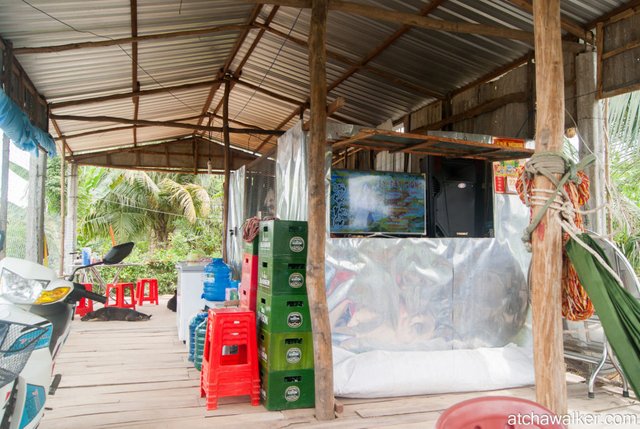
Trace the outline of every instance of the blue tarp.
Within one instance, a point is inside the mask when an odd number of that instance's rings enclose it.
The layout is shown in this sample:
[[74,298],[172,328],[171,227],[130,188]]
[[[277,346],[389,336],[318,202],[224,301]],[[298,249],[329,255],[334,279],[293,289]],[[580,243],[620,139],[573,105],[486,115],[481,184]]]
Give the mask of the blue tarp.
[[14,143],[19,148],[25,151],[32,152],[37,155],[39,154],[38,146],[42,147],[51,156],[56,156],[56,148],[54,140],[50,134],[31,124],[30,120],[24,112],[5,93],[1,88],[0,90],[0,128]]

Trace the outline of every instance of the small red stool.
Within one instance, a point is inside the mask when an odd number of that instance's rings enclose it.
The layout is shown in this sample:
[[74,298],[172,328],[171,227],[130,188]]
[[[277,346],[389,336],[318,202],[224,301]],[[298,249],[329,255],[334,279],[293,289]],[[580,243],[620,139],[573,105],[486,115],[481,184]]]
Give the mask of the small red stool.
[[[135,298],[135,288],[133,283],[124,283],[110,284],[110,283],[106,285],[106,292],[107,302],[105,303],[105,307],[113,306],[111,307],[131,308],[135,310],[136,301]],[[125,302],[125,289],[129,289],[130,300],[129,302]],[[113,304],[110,303],[112,290],[115,290],[115,303]]]
[[[158,283],[157,279],[153,278],[145,278],[137,280],[136,285],[136,299],[138,304],[142,306],[145,300],[153,304],[159,305],[158,298]],[[148,285],[148,295],[145,295],[145,285]]]
[[[88,313],[93,311],[93,301],[89,299],[82,297],[78,302],[75,309],[75,314],[81,317],[85,316]],[[92,292],[92,283],[82,283],[86,290]]]
[[[202,359],[201,382],[201,397],[206,397],[207,411],[216,409],[220,397],[249,395],[253,406],[260,405],[260,390],[259,367],[257,349],[255,313],[246,309],[232,308],[209,309],[209,315],[207,320],[206,337]],[[232,349],[235,353],[229,353]]]
[[443,412],[436,423],[435,429],[503,429],[507,428],[566,429],[559,418],[557,423],[548,423],[555,414],[538,403],[520,398],[503,396],[485,396],[461,402],[452,406]]

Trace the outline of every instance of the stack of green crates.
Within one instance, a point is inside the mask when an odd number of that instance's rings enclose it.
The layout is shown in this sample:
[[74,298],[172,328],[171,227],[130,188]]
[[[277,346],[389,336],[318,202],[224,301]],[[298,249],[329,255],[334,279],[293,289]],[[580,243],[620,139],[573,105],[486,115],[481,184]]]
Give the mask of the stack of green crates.
[[259,235],[258,290],[256,309],[258,324],[258,351],[260,362],[261,394],[264,405],[269,410],[277,410],[312,407],[315,403],[314,396],[314,382],[312,333],[306,287],[307,223],[302,221],[283,221],[274,220],[261,222]]

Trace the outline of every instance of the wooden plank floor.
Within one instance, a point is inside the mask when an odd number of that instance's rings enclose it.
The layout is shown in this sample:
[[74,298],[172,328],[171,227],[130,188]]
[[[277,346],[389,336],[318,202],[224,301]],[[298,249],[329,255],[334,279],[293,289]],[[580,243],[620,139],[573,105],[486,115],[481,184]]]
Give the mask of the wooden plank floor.
[[[46,404],[48,410],[41,425],[42,429],[136,428],[144,429],[253,428],[432,428],[443,410],[460,401],[486,394],[500,394],[534,399],[535,394],[532,387],[485,393],[451,394],[382,399],[339,399],[345,410],[331,423],[315,421],[312,409],[269,412],[261,406],[252,407],[247,398],[221,399],[218,410],[206,411],[204,402],[199,396],[199,374],[187,360],[186,347],[177,338],[174,313],[169,311],[164,304],[169,297],[165,297],[160,306],[145,305],[138,310],[154,315],[149,322],[86,322],[74,321],[71,334],[57,362],[55,372],[63,374],[59,390]],[[596,390],[596,399],[587,400],[585,383],[571,383],[569,387],[569,409],[583,413],[640,414],[639,402],[621,396],[617,389],[601,387]],[[626,426],[600,425],[599,428],[622,428]]]

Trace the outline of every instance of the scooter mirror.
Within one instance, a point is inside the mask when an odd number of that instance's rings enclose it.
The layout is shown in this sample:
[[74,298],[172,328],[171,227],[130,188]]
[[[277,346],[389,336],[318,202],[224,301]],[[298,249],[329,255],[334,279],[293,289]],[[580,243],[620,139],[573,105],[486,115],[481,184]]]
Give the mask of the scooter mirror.
[[133,242],[122,243],[111,248],[107,254],[104,257],[102,262],[107,265],[117,264],[119,263],[130,254],[134,246]]

